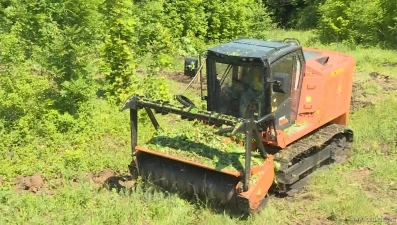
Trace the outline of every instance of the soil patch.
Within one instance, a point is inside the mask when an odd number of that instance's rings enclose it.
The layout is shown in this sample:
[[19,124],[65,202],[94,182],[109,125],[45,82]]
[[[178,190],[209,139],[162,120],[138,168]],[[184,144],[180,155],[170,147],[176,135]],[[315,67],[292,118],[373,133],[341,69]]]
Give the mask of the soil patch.
[[182,83],[186,84],[190,83],[193,78],[189,77],[190,76],[185,76],[184,73],[180,72],[162,72],[162,74],[160,75],[164,76],[169,79]]
[[[381,151],[384,155],[390,156],[395,153],[392,152],[392,148],[393,142],[391,143],[385,142],[387,143],[379,143],[379,147]],[[395,145],[397,146],[397,142]]]
[[37,173],[36,173],[31,176],[24,177],[20,176],[15,179],[16,186],[15,187],[17,191],[25,190],[33,193],[36,193],[41,190],[44,186],[44,180],[41,174]]
[[129,189],[133,188],[135,184],[135,180],[133,179],[131,175],[122,174],[118,173],[113,170],[109,169],[106,169],[102,171],[97,175],[92,177],[92,179],[96,185],[96,186],[100,186],[105,188],[109,190],[114,189],[115,189],[119,192],[123,189]]
[[395,199],[397,195],[397,184],[383,184],[377,181],[370,177],[371,175],[371,168],[360,168],[350,172],[349,176],[352,180],[352,182],[360,184],[363,191],[366,195],[378,198],[393,199]]
[[[23,177],[24,176],[19,176],[15,178],[15,183],[14,190],[18,192],[25,192],[35,194],[43,193],[46,194],[51,195],[55,194],[57,190],[63,187],[65,183],[64,184],[65,180],[61,178],[55,178],[47,180],[39,173],[32,174],[34,175]],[[75,178],[72,179],[68,181],[67,181],[71,186],[75,186],[79,184],[79,179]]]
[[[353,113],[363,108],[374,105],[379,102],[381,102],[386,94],[393,91],[397,91],[397,79],[377,72],[373,72],[369,74],[370,79],[360,82],[355,82],[353,85],[353,90],[351,102],[351,109]],[[376,87],[378,90],[374,90],[368,87]]]
[[373,80],[381,86],[383,90],[388,91],[393,91],[397,90],[397,85],[396,87],[397,82],[397,78],[393,78],[388,75],[384,75],[377,72],[373,72],[368,75],[373,79]]
[[[84,174],[78,178],[73,178],[69,180],[66,180],[60,177],[46,180],[44,178],[40,173],[36,173],[30,176],[22,177],[24,176],[19,176],[15,178],[15,183],[14,190],[18,192],[25,192],[35,194],[43,193],[45,194],[52,195],[56,193],[56,191],[64,187],[65,182],[72,186],[76,186],[80,184],[85,181],[91,181],[95,187],[100,188],[112,189],[115,188],[119,191],[122,189],[129,189],[134,186],[135,182],[132,178],[132,176],[123,174],[116,172],[111,169],[105,169],[97,174],[90,172]],[[0,186],[2,180],[0,176]]]
[[[185,85],[184,89],[193,79],[193,77],[185,76],[184,73],[180,72],[162,72],[160,76],[162,76],[170,80],[172,80],[182,84],[186,84]],[[199,83],[198,79],[197,77],[189,87],[188,90],[191,89],[196,90],[200,90],[201,86],[200,85],[200,81]],[[205,91],[207,87],[206,84],[206,80],[204,76],[202,82],[203,91]]]
[[353,86],[352,96],[351,103],[351,111],[354,112],[355,112],[363,108],[374,105],[374,103],[368,98],[367,97],[368,94],[366,93],[364,88],[362,84],[358,83],[354,83]]
[[92,180],[95,182],[93,183],[100,184],[104,184],[107,179],[111,177],[116,175],[116,172],[111,169],[106,169],[102,171],[97,175],[92,177]]

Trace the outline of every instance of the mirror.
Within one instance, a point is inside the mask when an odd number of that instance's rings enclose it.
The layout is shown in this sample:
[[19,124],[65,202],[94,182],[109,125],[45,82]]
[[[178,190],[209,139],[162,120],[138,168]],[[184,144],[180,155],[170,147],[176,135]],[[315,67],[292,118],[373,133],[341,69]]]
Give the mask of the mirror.
[[185,58],[185,65],[184,74],[185,76],[194,77],[196,74],[198,70],[198,59],[194,58]]
[[286,73],[275,73],[274,77],[273,90],[274,92],[281,93],[288,93],[289,87],[290,89],[289,79],[289,75]]

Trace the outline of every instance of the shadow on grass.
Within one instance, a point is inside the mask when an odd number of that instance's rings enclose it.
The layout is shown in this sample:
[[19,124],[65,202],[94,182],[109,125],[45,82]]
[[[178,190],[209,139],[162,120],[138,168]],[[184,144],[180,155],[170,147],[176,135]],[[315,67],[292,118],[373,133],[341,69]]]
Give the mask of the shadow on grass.
[[[173,150],[173,156],[177,156],[183,158],[187,160],[192,160],[199,163],[206,164],[211,164],[209,166],[215,166],[215,169],[219,171],[228,167],[232,167],[238,171],[243,171],[244,167],[239,160],[239,157],[245,155],[245,153],[235,153],[225,152],[221,150],[214,148],[204,144],[195,142],[188,139],[187,135],[180,135],[176,137],[159,136],[152,138],[147,144],[153,144],[174,149],[178,149],[177,151]],[[215,162],[215,158],[218,158],[217,162]]]
[[120,175],[116,176],[112,176],[106,179],[103,184],[103,188],[104,188],[110,191],[115,190],[119,193],[120,193],[123,191],[131,191],[136,188],[137,183],[133,176],[129,175]]

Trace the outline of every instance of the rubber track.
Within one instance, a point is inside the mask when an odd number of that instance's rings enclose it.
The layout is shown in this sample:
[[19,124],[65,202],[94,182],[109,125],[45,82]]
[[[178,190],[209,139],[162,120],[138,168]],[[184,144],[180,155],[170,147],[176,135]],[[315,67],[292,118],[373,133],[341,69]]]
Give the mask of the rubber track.
[[311,151],[319,148],[323,148],[329,141],[331,141],[334,136],[338,134],[345,134],[350,130],[346,127],[342,125],[334,124],[326,126],[303,138],[285,148],[274,155],[274,160],[283,163],[291,163],[295,159],[303,157],[311,153]]
[[[274,155],[274,160],[281,164],[279,171],[276,172],[276,176],[279,175],[286,174],[289,167],[293,167],[292,166],[313,153],[318,152],[330,145],[331,145],[337,136],[343,134],[346,138],[346,144],[352,141],[353,136],[353,132],[347,127],[342,125],[336,124],[332,124],[321,128],[306,136],[300,139],[286,148],[281,150]],[[348,147],[346,146],[340,147],[335,151],[343,150],[343,147]]]

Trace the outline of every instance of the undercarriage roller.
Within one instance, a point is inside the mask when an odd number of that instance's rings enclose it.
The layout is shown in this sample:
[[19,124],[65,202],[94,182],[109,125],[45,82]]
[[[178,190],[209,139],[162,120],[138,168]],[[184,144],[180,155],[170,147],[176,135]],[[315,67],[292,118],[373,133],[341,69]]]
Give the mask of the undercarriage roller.
[[221,206],[227,206],[233,208],[237,208],[236,194],[236,186],[240,179],[230,175],[215,171],[211,171],[206,169],[190,165],[180,162],[142,152],[136,155],[135,163],[134,161],[132,167],[137,167],[139,175],[145,180],[149,181],[158,186],[167,190],[177,192],[181,195],[187,197],[199,197],[212,205]]

